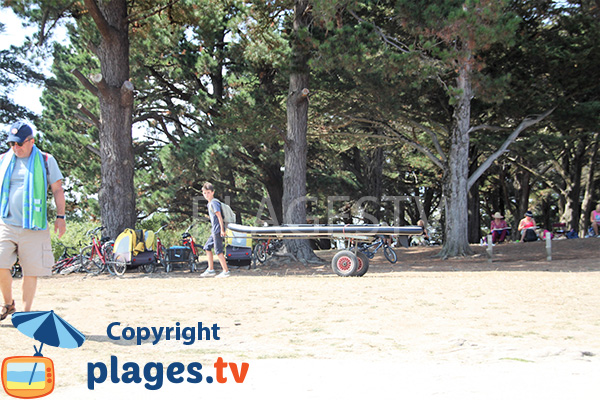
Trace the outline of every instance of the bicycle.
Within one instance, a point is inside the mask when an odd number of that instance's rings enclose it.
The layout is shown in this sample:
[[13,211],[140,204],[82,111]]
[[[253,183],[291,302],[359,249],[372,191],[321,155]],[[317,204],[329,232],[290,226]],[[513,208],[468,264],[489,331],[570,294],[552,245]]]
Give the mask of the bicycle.
[[82,266],[90,274],[97,275],[107,270],[112,274],[117,275],[124,275],[126,268],[126,264],[124,263],[114,261],[113,252],[114,242],[107,237],[102,237],[98,239],[97,234],[107,228],[100,226],[89,231],[85,234],[91,238],[91,244],[83,248],[80,253],[80,257]]
[[368,259],[372,259],[375,255],[379,249],[383,247],[384,257],[391,263],[397,263],[397,255],[393,249],[386,243],[383,236],[377,236],[377,239],[370,243],[362,243],[358,245],[358,249],[360,252],[368,257]]
[[57,262],[53,265],[52,270],[52,274],[68,274],[74,272],[82,272],[83,268],[82,269],[81,259],[76,249],[72,247],[67,246],[62,243],[58,242],[59,245],[63,247],[63,251]]
[[253,250],[253,254],[259,262],[263,263],[266,261],[267,257],[272,255],[280,249],[282,248],[284,243],[282,239],[273,239],[269,238],[268,240],[261,240],[254,246]]
[[[155,232],[156,244],[155,263],[160,263],[164,268],[167,273],[166,249],[161,240],[158,234],[161,230],[168,225],[163,225]],[[151,264],[150,267],[145,266],[145,272],[150,273],[154,272],[155,264]]]
[[182,235],[182,245],[191,249],[191,252],[189,258],[188,264],[191,272],[195,272],[197,270],[197,266],[198,254],[194,237],[188,232],[195,224],[191,224]]

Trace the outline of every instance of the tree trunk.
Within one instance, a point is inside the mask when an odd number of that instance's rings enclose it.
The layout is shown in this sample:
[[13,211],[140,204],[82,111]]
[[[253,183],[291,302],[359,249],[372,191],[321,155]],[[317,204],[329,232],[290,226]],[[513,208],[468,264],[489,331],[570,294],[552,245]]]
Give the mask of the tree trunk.
[[[284,191],[283,200],[284,224],[306,224],[306,192],[307,150],[309,67],[308,68],[309,50],[306,39],[302,39],[298,32],[307,28],[312,19],[308,0],[296,0],[294,10],[295,14],[293,27],[294,31],[292,46],[292,60],[289,90],[287,102],[287,134],[284,147],[285,151]],[[286,240],[287,250],[302,262],[307,262],[317,259],[307,239]]]
[[134,228],[136,219],[134,181],[134,161],[132,135],[133,88],[129,78],[129,49],[127,4],[126,0],[116,0],[98,3],[94,0],[85,0],[85,3],[101,34],[101,42],[97,52],[101,69],[101,75],[92,76],[92,81],[96,85],[100,111],[100,121],[99,132],[101,163],[101,176],[102,182],[99,197],[103,224],[108,228],[108,234],[114,238],[125,228]]
[[[367,195],[377,199],[377,203],[371,203],[367,211],[369,214],[374,215],[378,222],[384,222],[382,220],[383,214],[381,210],[381,201],[383,193],[383,172],[384,154],[382,146],[374,149],[367,151],[364,158],[365,163],[367,183],[366,183]],[[393,225],[394,221],[385,221]]]
[[568,164],[570,167],[568,171],[565,167],[565,171],[569,176],[569,180],[565,182],[566,190],[564,211],[560,221],[566,222],[568,229],[574,229],[576,232],[579,228],[579,219],[581,212],[580,194],[581,188],[581,178],[586,150],[588,143],[587,139],[581,138],[578,143],[575,149],[575,153],[572,160]]
[[600,133],[596,132],[594,135],[592,141],[591,153],[589,158],[588,169],[584,184],[584,194],[582,204],[582,210],[579,221],[580,236],[584,237],[590,224],[590,217],[593,207],[594,179],[598,157],[600,140]]
[[519,202],[518,200],[517,210],[514,216],[514,221],[512,229],[512,235],[513,239],[520,238],[519,233],[517,229],[520,221],[524,216],[525,212],[529,209],[529,198],[531,187],[530,181],[531,177],[531,173],[529,171],[523,170],[521,174],[518,178],[519,185],[518,196]]
[[481,231],[480,227],[481,225],[480,208],[480,197],[479,186],[477,182],[469,189],[468,200],[468,239],[469,243],[479,243],[481,235]]
[[460,70],[457,80],[458,87],[461,91],[453,113],[453,123],[450,140],[450,150],[448,160],[448,169],[445,175],[443,191],[445,198],[445,241],[440,256],[444,258],[456,256],[463,256],[472,254],[468,241],[468,209],[467,196],[468,192],[469,156],[470,103],[472,96],[470,77],[470,65],[465,61]]

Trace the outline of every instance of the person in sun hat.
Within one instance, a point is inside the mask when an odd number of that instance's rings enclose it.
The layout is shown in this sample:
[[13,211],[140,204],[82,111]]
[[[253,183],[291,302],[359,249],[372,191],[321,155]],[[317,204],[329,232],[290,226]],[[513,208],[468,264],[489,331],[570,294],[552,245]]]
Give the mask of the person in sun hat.
[[492,240],[493,244],[505,242],[504,241],[509,230],[508,225],[501,213],[497,212],[492,216],[493,218],[491,224]]
[[533,241],[537,241],[537,235],[534,230],[537,228],[535,220],[533,218],[533,213],[528,210],[525,214],[524,218],[519,222],[518,230],[521,234],[521,242]]
[[57,218],[54,226],[59,238],[66,232],[65,213],[65,199],[62,183],[63,176],[54,157],[49,154],[41,152],[36,146],[32,128],[24,122],[16,122],[11,126],[7,139],[9,150],[0,156],[0,289],[3,299],[0,315],[0,321],[15,312],[16,308],[12,292],[12,278],[10,268],[18,261],[23,271],[22,298],[24,311],[30,311],[36,291],[38,276],[51,276],[51,268],[54,263],[47,220],[47,190],[50,185],[56,207]]

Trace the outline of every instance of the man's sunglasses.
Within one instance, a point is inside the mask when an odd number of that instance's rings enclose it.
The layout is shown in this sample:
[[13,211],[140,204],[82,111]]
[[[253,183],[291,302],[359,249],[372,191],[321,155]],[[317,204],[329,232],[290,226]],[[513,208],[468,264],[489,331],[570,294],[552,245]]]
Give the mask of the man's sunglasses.
[[14,147],[16,144],[19,147],[21,147],[26,143],[34,139],[32,138],[30,138],[21,143],[13,142],[8,142],[8,144],[10,147]]

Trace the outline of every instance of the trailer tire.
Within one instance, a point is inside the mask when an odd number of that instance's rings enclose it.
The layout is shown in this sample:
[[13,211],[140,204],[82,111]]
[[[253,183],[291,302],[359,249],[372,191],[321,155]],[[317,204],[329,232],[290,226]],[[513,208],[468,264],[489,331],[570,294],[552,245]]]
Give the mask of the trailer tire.
[[358,260],[356,255],[352,252],[348,250],[343,250],[337,253],[336,253],[332,260],[332,266],[333,272],[340,276],[344,277],[351,276],[355,273],[358,267]]

